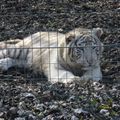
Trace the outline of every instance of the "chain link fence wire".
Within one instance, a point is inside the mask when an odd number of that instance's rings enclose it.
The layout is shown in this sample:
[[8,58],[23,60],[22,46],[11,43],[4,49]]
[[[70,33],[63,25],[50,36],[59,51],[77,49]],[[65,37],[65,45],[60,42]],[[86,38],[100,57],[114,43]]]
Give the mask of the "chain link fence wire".
[[[34,33],[38,31],[56,31],[64,33],[68,32],[68,31],[80,26],[80,27],[87,28],[101,27],[103,28],[105,33],[102,40],[103,41],[105,50],[103,54],[106,55],[102,58],[105,59],[102,63],[103,71],[103,78],[112,79],[116,79],[115,80],[119,78],[119,50],[120,45],[119,40],[119,31],[120,33],[119,24],[119,10],[120,4],[119,6],[119,1],[102,1],[103,3],[99,1],[95,2],[87,1],[66,1],[68,0],[62,1],[32,1],[27,3],[27,2],[23,0],[13,1],[15,0],[10,0],[8,1],[2,1],[0,2],[1,10],[0,14],[1,18],[0,27],[1,32],[0,37],[1,41],[18,38],[21,39]],[[24,68],[25,76],[27,73],[25,69]],[[16,72],[18,68],[14,68]],[[110,66],[107,67],[107,64],[110,64]],[[115,73],[116,74],[113,74],[113,70]],[[118,71],[116,72],[115,71],[116,69]],[[107,36],[105,39],[105,35]],[[33,47],[33,49],[37,49],[35,48]],[[17,77],[17,73],[15,76]],[[107,61],[107,63],[104,62]]]
[[[84,28],[92,29],[93,28],[99,27],[103,29],[104,33],[101,37],[101,41],[104,45],[104,49],[103,54],[101,61],[101,68],[103,76],[102,82],[106,83],[112,83],[116,82],[119,83],[120,77],[120,4],[119,0],[27,0],[1,0],[0,3],[0,41],[15,40],[21,40],[28,36],[40,31],[48,31],[48,45],[50,41],[49,31],[54,31],[59,32],[65,34],[71,30],[79,27]],[[16,85],[11,85],[12,81],[15,84],[24,83],[26,89],[30,89],[33,88],[33,82],[36,86],[36,82],[43,81],[43,82],[47,80],[46,76],[42,73],[34,74],[33,68],[27,69],[23,66],[22,68],[15,66],[4,72],[2,70],[0,73],[0,81],[4,82],[8,82],[8,86],[11,88]],[[88,111],[92,114],[92,117],[88,114],[84,112],[87,117],[83,116],[77,112],[74,114],[80,119],[92,119],[93,116],[97,120],[107,119],[111,117],[101,115],[99,113],[100,109],[108,109],[104,106],[100,106],[98,101],[90,97],[93,96],[94,90],[89,87],[86,89],[90,92],[86,95],[89,100],[93,100],[91,104],[96,108],[93,104],[97,104],[101,108],[97,111],[93,108],[86,107],[80,103],[79,104]],[[55,98],[54,93],[60,100],[64,100],[56,92],[56,87],[52,88],[52,86],[47,88],[47,83],[46,86],[40,85],[42,90],[51,88],[54,89],[52,92],[46,93],[49,98],[43,98],[45,97],[42,93],[43,97],[39,99],[45,101],[47,99],[51,99],[49,95],[53,95]],[[41,50],[49,49],[50,50],[55,49],[58,51],[61,47],[35,47],[31,45],[30,47],[23,47],[25,53],[28,48],[32,50],[36,49],[40,49],[39,54],[41,54]],[[120,114],[118,113],[114,111],[114,115],[112,109],[109,115],[114,116],[112,120],[120,119],[116,114]],[[107,101],[106,98],[107,94],[98,93]],[[12,52],[13,48],[8,46],[7,50]],[[46,64],[50,65],[51,64],[58,65],[57,63],[53,63],[50,61]],[[50,60],[50,54],[45,58]],[[37,116],[38,120],[44,117],[38,117],[35,112],[36,117]],[[82,101],[83,94],[79,99]],[[6,95],[7,97],[7,93],[4,93],[4,99]],[[0,51],[4,51],[4,48],[1,48]],[[75,89],[79,90],[76,84]],[[66,119],[70,119],[68,114]],[[41,46],[41,40],[38,44]],[[75,95],[81,95],[76,92]],[[65,107],[68,111],[70,108]],[[34,54],[32,54],[33,57],[32,62],[34,58]],[[80,88],[81,92],[84,88]],[[14,102],[10,102],[15,106]],[[3,118],[8,119],[7,116]],[[26,84],[30,82],[30,85]],[[17,49],[22,49],[20,48],[14,48]],[[63,87],[62,85],[58,87]],[[108,90],[106,88],[105,92]],[[32,38],[31,36],[31,40],[33,40]],[[45,113],[45,115],[47,114],[49,113]],[[12,120],[12,116],[10,116]],[[42,69],[42,63],[41,66]],[[54,99],[57,100],[57,98]],[[59,72],[58,75],[59,77]],[[42,83],[37,83],[40,84]],[[2,85],[5,86],[7,85]]]

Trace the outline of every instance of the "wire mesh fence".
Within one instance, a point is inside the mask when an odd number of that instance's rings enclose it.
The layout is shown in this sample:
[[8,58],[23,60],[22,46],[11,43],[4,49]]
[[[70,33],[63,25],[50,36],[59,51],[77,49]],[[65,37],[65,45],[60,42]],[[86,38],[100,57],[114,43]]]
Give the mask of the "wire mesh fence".
[[[109,61],[112,64],[119,67],[119,1],[101,1],[105,3],[104,4],[99,2],[99,1],[94,2],[88,1],[37,1],[33,1],[26,3],[26,1],[18,1],[10,0],[8,1],[1,1],[1,41],[4,40],[12,39],[17,38],[23,38],[32,34],[38,31],[56,31],[60,32],[65,33],[68,31],[80,26],[80,27],[87,28],[101,27],[105,29],[104,32],[109,35],[108,36],[107,38],[103,37],[102,41],[104,44],[105,52],[102,54],[112,54],[111,56],[113,57],[115,55],[116,60],[112,60],[113,58]],[[112,51],[118,51],[115,53],[109,53],[108,49]],[[105,73],[104,75],[103,77],[108,77],[109,80],[109,78]],[[104,74],[105,72],[105,68],[104,67],[103,72]],[[32,49],[36,48],[31,45]],[[102,64],[105,64],[104,60]],[[119,76],[119,69],[118,69],[118,74]],[[39,48],[42,49],[42,47]]]
[[[56,74],[50,78],[50,81],[52,81],[51,79],[56,79],[54,77],[55,75],[59,79],[61,79],[60,75],[64,73],[59,71],[64,70],[65,74],[66,74],[62,79],[69,79],[70,75],[68,71],[74,74],[74,78],[76,75],[82,77],[82,74],[86,72],[87,71],[91,72],[91,77],[88,79],[92,79],[92,76],[99,73],[95,73],[94,68],[107,66],[108,65],[104,65],[106,58],[105,60],[104,55],[102,59],[98,58],[106,53],[107,52],[101,53],[100,49],[101,45],[99,44],[87,43],[89,40],[95,43],[94,39],[95,40],[94,38],[90,39],[86,38],[86,36],[81,38],[74,39],[76,45],[72,43],[71,41],[70,46],[65,43],[67,38],[63,38],[67,34],[60,34],[57,32],[45,32],[44,33],[40,32],[35,34],[34,34],[22,40],[18,39],[7,41],[1,42],[1,71],[6,71],[10,68],[14,67],[15,72],[16,72],[15,76],[11,76],[14,78],[17,78],[17,71],[20,67],[23,72],[26,79],[37,80],[42,80],[46,79],[46,78],[42,78],[43,76],[42,74],[46,75],[46,77],[50,76],[54,73],[56,72]],[[118,43],[114,43],[110,44],[105,44],[101,46],[106,50],[108,50],[113,51],[109,54],[113,56],[115,53],[115,57],[114,59],[109,57],[109,58],[106,64],[110,64],[109,67],[113,65],[115,65],[117,72],[113,71],[112,76],[112,79],[117,80],[119,79],[119,50],[120,44]],[[99,77],[103,77],[103,82],[105,78],[106,79],[110,79],[111,75],[103,74],[103,76],[96,76],[96,81]],[[2,74],[1,73],[2,80],[5,80],[4,77],[6,78],[6,75]],[[32,77],[31,74],[27,76],[28,70],[32,72]],[[80,41],[88,39],[87,40],[86,42],[85,40],[82,45]],[[10,81],[12,77],[7,77]],[[76,66],[77,64],[77,67],[73,68],[72,65]],[[65,54],[66,51],[72,53],[69,53]],[[99,64],[100,60],[103,65]],[[86,64],[88,64],[91,63],[90,67]],[[104,70],[108,69],[107,67],[102,70]],[[60,45],[65,44],[64,47]],[[38,67],[34,69],[35,65],[36,66]],[[59,41],[63,41],[60,44]],[[64,59],[64,53],[66,57]],[[81,36],[77,36],[77,37],[81,37]],[[59,52],[63,52],[62,54]],[[7,76],[9,76],[8,72]],[[38,69],[38,71],[35,70]],[[71,38],[71,33],[70,36]],[[98,55],[101,54],[100,56]],[[87,58],[87,63],[86,61]],[[79,61],[78,63],[76,62]],[[83,69],[85,68],[86,70]],[[68,73],[68,78],[67,76]],[[87,78],[82,78],[85,79]],[[100,78],[98,79],[101,80]]]
[[[106,119],[111,118],[114,120],[120,118],[119,114],[120,108],[114,109],[113,103],[119,103],[119,91],[120,69],[120,5],[119,0],[93,0],[48,0],[6,0],[1,0],[0,3],[0,69],[0,81],[1,85],[0,88],[1,94],[0,99],[4,101],[4,106],[9,103],[9,107],[14,106],[19,106],[18,110],[24,109],[24,111],[28,119],[30,119],[26,111],[29,110],[33,112],[34,110],[33,116],[37,116],[36,119],[41,119],[52,114],[56,119],[64,118],[65,120],[72,119],[76,116],[76,117],[80,119]],[[96,88],[88,83],[88,87],[86,84],[81,87],[77,84],[75,85],[71,84],[67,89],[63,84],[58,85],[50,84],[46,80],[52,81],[56,80],[56,75],[58,82],[62,81],[66,82],[73,78],[71,78],[71,73],[74,77],[74,80],[80,81],[81,78],[86,79],[84,75],[86,70],[86,64],[92,61],[94,65],[89,69],[90,75],[89,79],[92,80],[94,78],[100,81],[102,77],[102,82],[104,82],[108,85],[104,89],[98,85]],[[63,45],[60,43],[66,43],[67,41],[69,31],[73,30],[75,34],[75,29],[76,28],[84,28],[89,29],[91,34],[89,34],[90,38],[86,37],[82,38],[83,34],[80,30],[80,36],[72,33],[73,39],[77,41],[78,43],[83,40],[87,40],[91,43],[82,44],[82,46],[80,46],[76,42],[74,47],[72,44],[67,45]],[[41,108],[44,108],[42,110],[37,108],[31,101],[31,108],[28,104],[30,101],[26,104],[26,108],[21,108],[21,104],[24,106],[23,103],[15,103],[17,98],[20,101],[24,101],[24,97],[29,99],[32,99],[35,103],[35,104],[40,103],[40,104],[45,103]],[[96,40],[92,33],[93,28],[102,28],[103,32],[100,38],[100,40],[103,45],[99,44],[95,44],[90,42]],[[97,55],[97,49],[103,47],[104,49],[101,56],[99,65],[101,70],[97,69],[93,70],[93,66],[98,64],[97,62],[95,65],[96,58],[99,61],[94,55],[95,50]],[[3,117],[7,120],[8,118],[12,120],[16,118],[10,110],[8,112],[4,113]],[[56,109],[49,107],[51,104],[59,106],[61,110]],[[34,101],[34,96],[30,94],[31,90],[34,95],[37,95],[37,101]],[[108,83],[116,83],[116,81],[118,86],[116,87],[107,84]],[[17,96],[21,95],[20,91],[24,93],[29,93],[19,98]],[[65,57],[64,62],[61,62],[61,55]],[[70,66],[70,64],[77,63],[75,68]],[[86,111],[82,111],[82,109],[78,109],[72,112],[77,107],[84,109]],[[76,61],[73,60],[71,63],[70,59],[70,58],[75,57]],[[108,114],[110,115],[103,115],[102,110]],[[116,92],[110,92],[111,89]],[[78,40],[78,36],[82,39]],[[64,55],[64,52],[68,52],[68,53]],[[20,88],[24,86],[24,90]],[[16,115],[21,117],[19,113]],[[64,73],[60,71],[65,70]],[[99,73],[98,77],[95,75]],[[5,90],[2,91],[3,86]],[[35,83],[35,87],[33,84],[30,83]],[[50,35],[52,31],[53,35]],[[84,69],[80,69],[84,66]],[[57,104],[59,100],[60,104]],[[52,111],[46,111],[50,109]],[[64,74],[63,78],[61,76]],[[41,83],[42,80],[44,84]],[[8,82],[7,84],[3,82]],[[22,85],[19,84],[23,82]],[[44,34],[42,33],[44,30]],[[71,54],[69,52],[73,52]],[[69,58],[67,55],[69,54]],[[102,72],[102,76],[100,74]],[[75,116],[71,116],[74,114]],[[43,115],[42,117],[41,112]]]

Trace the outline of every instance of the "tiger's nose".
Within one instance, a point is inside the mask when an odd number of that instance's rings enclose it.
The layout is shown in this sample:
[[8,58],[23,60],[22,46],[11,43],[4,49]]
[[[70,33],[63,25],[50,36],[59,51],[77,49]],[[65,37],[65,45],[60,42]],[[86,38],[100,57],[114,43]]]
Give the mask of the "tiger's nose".
[[89,63],[89,67],[93,66],[91,65],[93,64]]
[[88,60],[89,67],[90,66],[92,66],[93,62],[92,58],[91,60]]

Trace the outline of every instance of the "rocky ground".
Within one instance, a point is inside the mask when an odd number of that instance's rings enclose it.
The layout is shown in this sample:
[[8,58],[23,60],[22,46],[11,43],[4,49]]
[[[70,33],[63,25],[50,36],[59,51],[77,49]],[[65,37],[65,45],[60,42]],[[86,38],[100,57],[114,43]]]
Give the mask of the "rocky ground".
[[6,73],[0,73],[0,120],[120,120],[120,27],[120,5],[119,0],[54,0],[1,0],[0,3],[0,41],[4,40],[16,38],[22,38],[28,35],[42,30],[49,31],[58,31],[64,33],[76,27],[86,27],[84,28],[102,27],[104,31],[104,34],[101,38],[104,45],[104,51],[101,66],[102,64],[103,80],[100,84],[96,82],[85,83],[81,85],[76,83],[72,83],[68,85],[58,83],[53,85],[46,81],[30,80],[31,77],[29,72],[27,70],[20,72],[22,70],[16,71],[17,68],[11,69]]

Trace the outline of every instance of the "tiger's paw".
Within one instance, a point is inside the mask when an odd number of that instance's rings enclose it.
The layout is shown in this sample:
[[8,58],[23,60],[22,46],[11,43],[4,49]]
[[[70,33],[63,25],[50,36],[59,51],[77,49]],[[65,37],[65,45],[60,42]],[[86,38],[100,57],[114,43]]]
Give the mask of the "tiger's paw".
[[96,74],[98,75],[95,74],[93,75],[85,75],[81,77],[81,81],[82,80],[90,81],[88,80],[97,81],[103,80],[102,79],[102,74]]
[[54,78],[56,79],[52,78],[54,79],[50,78],[52,79],[48,80],[52,83],[57,83],[57,82],[66,84],[75,82],[79,81],[78,82],[80,81],[80,77],[76,76],[73,77],[71,78],[72,77],[68,78],[70,77],[62,78]]

